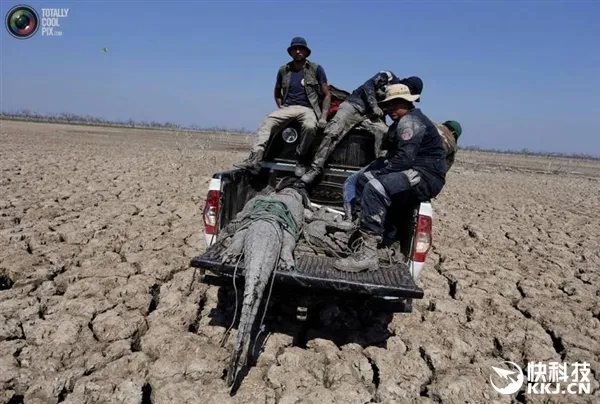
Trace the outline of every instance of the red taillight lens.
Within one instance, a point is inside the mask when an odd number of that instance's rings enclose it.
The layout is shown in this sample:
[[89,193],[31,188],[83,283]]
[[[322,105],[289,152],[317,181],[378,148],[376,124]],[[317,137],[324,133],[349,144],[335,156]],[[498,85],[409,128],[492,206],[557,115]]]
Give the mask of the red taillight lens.
[[426,258],[428,252],[431,247],[432,243],[432,221],[431,217],[419,215],[418,217],[416,234],[415,235],[414,246],[413,261],[418,262],[424,262]]
[[217,220],[218,210],[219,212],[220,190],[209,190],[207,196],[203,214],[204,215],[205,233],[208,234],[215,234],[215,228]]

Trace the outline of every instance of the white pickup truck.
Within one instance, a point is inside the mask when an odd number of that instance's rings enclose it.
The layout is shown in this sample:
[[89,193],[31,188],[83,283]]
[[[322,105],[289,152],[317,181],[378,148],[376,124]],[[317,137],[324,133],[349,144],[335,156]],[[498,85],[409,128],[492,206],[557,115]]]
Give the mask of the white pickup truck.
[[[359,273],[339,272],[331,266],[335,258],[308,253],[295,253],[297,271],[275,271],[275,283],[300,288],[303,296],[313,292],[331,296],[335,294],[352,294],[376,301],[394,312],[412,312],[412,299],[423,298],[423,291],[414,283],[419,278],[432,243],[432,207],[430,202],[413,203],[411,208],[393,212],[389,219],[396,228],[395,240],[399,240],[405,261],[378,270]],[[272,138],[265,154],[262,170],[256,176],[239,169],[234,169],[215,173],[210,181],[203,213],[207,251],[191,260],[191,265],[199,269],[206,276],[231,279],[235,270],[235,266],[221,263],[222,248],[216,241],[219,231],[225,227],[257,192],[268,185],[274,186],[279,179],[294,174],[294,150],[298,139],[286,140],[279,134]],[[311,202],[341,213],[343,204],[342,186],[346,178],[370,162],[375,158],[373,135],[355,128],[341,141],[327,163],[323,177],[308,191]],[[341,101],[348,93],[331,86],[332,92]],[[238,267],[236,274],[240,278],[244,276],[243,267]],[[323,136],[318,136],[313,147],[313,153]]]

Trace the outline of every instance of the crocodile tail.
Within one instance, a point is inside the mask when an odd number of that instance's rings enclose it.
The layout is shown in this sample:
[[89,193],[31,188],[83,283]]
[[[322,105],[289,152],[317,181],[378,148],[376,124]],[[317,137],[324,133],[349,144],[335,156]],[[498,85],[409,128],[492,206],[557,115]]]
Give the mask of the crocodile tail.
[[[281,231],[271,223],[259,220],[252,224],[247,232],[244,245],[245,281],[244,296],[236,341],[230,362],[227,380],[228,387],[232,387],[241,369],[245,365],[248,355],[249,348],[252,337],[252,332],[265,290],[270,278],[273,273],[277,263],[282,242]],[[280,250],[276,249],[272,245],[278,245]]]

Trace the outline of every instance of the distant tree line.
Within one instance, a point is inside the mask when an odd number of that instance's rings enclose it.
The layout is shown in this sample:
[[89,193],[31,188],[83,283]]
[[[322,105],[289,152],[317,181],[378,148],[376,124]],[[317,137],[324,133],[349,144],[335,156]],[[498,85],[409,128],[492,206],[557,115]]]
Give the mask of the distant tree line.
[[545,152],[541,152],[531,151],[525,148],[518,150],[506,150],[490,148],[483,148],[478,146],[470,145],[468,146],[460,146],[459,149],[464,150],[477,152],[506,154],[517,155],[523,155],[536,156],[550,158],[565,158],[570,159],[593,160],[600,160],[600,156],[596,156],[588,154],[580,153]]
[[196,132],[218,133],[223,132],[229,133],[244,134],[254,133],[244,128],[202,127],[198,125],[192,125],[186,126],[170,122],[142,121],[135,121],[131,119],[126,121],[120,120],[111,120],[100,117],[96,117],[89,115],[79,115],[71,113],[45,114],[41,114],[27,109],[24,109],[13,112],[0,112],[0,119],[27,121],[35,122],[52,123],[72,124],[105,127],[139,128],[146,129],[169,130],[182,130]]
[[[25,109],[14,112],[0,112],[0,119],[28,121],[34,122],[55,123],[110,127],[134,128],[164,130],[171,130],[176,131],[180,130],[205,133],[221,133],[250,134],[255,132],[242,128],[202,127],[198,125],[183,126],[172,122],[140,121],[135,121],[131,119],[126,121],[114,120],[109,120],[104,118],[87,115],[79,115],[71,113],[47,114],[42,114]],[[573,154],[557,152],[537,152],[526,149],[514,150],[507,150],[484,148],[473,145],[460,146],[460,150],[465,150],[479,152],[538,156],[552,158],[561,158],[595,160],[600,160],[600,156],[596,156],[582,153]]]

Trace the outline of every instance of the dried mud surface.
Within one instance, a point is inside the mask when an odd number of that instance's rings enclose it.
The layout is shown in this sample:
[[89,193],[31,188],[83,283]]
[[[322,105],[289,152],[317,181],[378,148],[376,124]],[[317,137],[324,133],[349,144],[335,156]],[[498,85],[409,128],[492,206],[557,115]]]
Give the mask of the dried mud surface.
[[[600,403],[600,287],[599,164],[461,152],[441,196],[434,203],[434,246],[421,279],[426,298],[414,302],[414,312],[386,317],[377,313],[357,313],[345,307],[327,307],[319,316],[328,327],[307,329],[285,316],[269,316],[266,331],[272,331],[255,366],[251,368],[235,396],[230,396],[223,380],[235,328],[223,348],[219,344],[229,324],[234,299],[224,288],[200,283],[189,265],[190,258],[204,251],[202,209],[211,174],[246,156],[244,138],[0,121],[0,403],[130,403],[134,404],[191,403],[477,403],[541,402]],[[576,396],[499,395],[489,386],[490,368],[505,359],[524,365],[527,361],[585,361],[591,363],[592,394]]]

